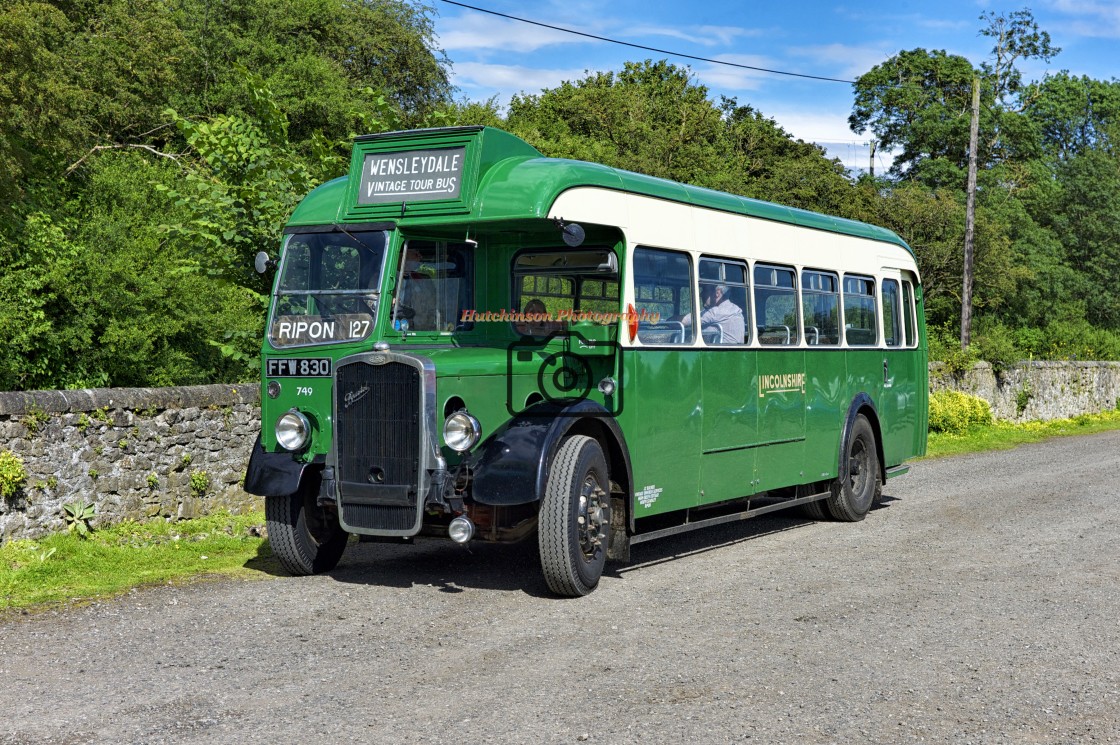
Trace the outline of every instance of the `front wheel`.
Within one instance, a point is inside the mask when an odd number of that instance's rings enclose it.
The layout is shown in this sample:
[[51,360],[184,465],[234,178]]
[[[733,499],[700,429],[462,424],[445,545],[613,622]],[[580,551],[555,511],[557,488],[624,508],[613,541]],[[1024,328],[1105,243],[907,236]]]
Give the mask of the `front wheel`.
[[844,455],[847,463],[847,478],[843,473],[833,488],[833,494],[827,501],[829,511],[835,519],[852,522],[862,520],[870,509],[881,497],[882,483],[874,431],[866,417],[861,414],[856,416],[846,442]]
[[605,564],[610,524],[609,474],[602,448],[594,438],[574,434],[562,442],[552,462],[539,517],[539,548],[543,573],[549,588],[559,595],[574,597],[586,595],[597,587]]
[[285,496],[267,496],[265,500],[266,522],[269,542],[272,551],[287,571],[294,575],[301,576],[322,573],[334,568],[338,563],[345,549],[349,535],[339,524],[337,513],[318,506],[313,490],[302,488],[294,494]]

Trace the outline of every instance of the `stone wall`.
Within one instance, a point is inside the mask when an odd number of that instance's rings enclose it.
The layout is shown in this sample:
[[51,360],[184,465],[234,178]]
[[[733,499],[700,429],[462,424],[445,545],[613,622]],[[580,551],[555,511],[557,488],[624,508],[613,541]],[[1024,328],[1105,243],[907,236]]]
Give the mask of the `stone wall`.
[[246,494],[241,487],[250,453],[259,429],[259,387],[251,384],[240,386],[221,385],[154,389],[113,389],[0,393],[0,451],[9,450],[21,458],[28,476],[20,492],[0,502],[0,541],[36,537],[66,528],[63,505],[74,502],[95,504],[94,527],[127,519],[188,518],[222,507],[235,511],[262,508],[260,498]]
[[1018,422],[1070,418],[1085,413],[1097,413],[1118,408],[1120,401],[1120,362],[1029,362],[1025,361],[997,373],[986,361],[977,363],[962,375],[956,376],[945,372],[941,363],[930,364],[930,392],[949,389],[956,390],[983,398],[990,403],[994,418]]

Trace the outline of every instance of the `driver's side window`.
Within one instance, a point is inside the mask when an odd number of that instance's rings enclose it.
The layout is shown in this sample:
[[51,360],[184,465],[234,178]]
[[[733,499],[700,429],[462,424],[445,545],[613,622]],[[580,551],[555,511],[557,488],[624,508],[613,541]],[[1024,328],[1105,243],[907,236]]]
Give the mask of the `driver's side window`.
[[468,329],[473,325],[462,321],[462,311],[473,307],[473,252],[468,245],[431,241],[411,240],[406,243],[400,268],[400,280],[394,315],[394,327],[405,332],[449,332]]

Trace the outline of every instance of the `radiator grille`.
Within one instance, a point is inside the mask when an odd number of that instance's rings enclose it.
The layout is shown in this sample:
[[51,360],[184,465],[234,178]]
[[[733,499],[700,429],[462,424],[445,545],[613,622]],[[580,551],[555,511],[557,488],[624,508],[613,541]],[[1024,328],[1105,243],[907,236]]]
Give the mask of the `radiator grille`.
[[356,528],[399,531],[412,528],[416,522],[419,503],[417,497],[420,462],[419,457],[421,418],[420,404],[421,375],[417,368],[397,361],[375,366],[358,361],[339,367],[336,371],[337,410],[335,420],[339,494],[345,523]]

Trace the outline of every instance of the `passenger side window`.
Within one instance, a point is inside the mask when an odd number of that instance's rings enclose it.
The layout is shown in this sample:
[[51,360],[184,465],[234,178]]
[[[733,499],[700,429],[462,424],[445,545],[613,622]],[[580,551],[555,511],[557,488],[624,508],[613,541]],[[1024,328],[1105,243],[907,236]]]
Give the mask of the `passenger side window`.
[[802,273],[802,309],[805,327],[806,343],[812,346],[835,346],[840,344],[839,313],[839,280],[836,274],[805,269]]
[[884,339],[887,347],[901,347],[903,343],[901,324],[901,318],[899,288],[898,282],[893,279],[884,279],[882,285],[882,304]]
[[902,283],[903,303],[902,311],[903,313],[903,325],[905,333],[905,342],[908,347],[916,347],[918,342],[915,326],[915,307],[913,290],[910,282],[905,281]]
[[700,330],[703,341],[709,345],[742,345],[749,341],[746,320],[750,316],[747,301],[747,266],[741,262],[703,258],[699,261],[700,317]]
[[800,340],[796,283],[796,274],[793,268],[756,264],[754,270],[754,288],[756,319],[759,343],[763,345],[780,346],[797,346]]
[[875,346],[877,342],[877,319],[875,297],[875,279],[868,277],[845,275],[843,282],[843,289],[845,340],[849,346]]
[[691,263],[686,253],[640,247],[634,251],[633,270],[635,308],[639,316],[638,339],[645,345],[691,345],[693,338],[693,325],[684,323],[684,319],[693,312]]

